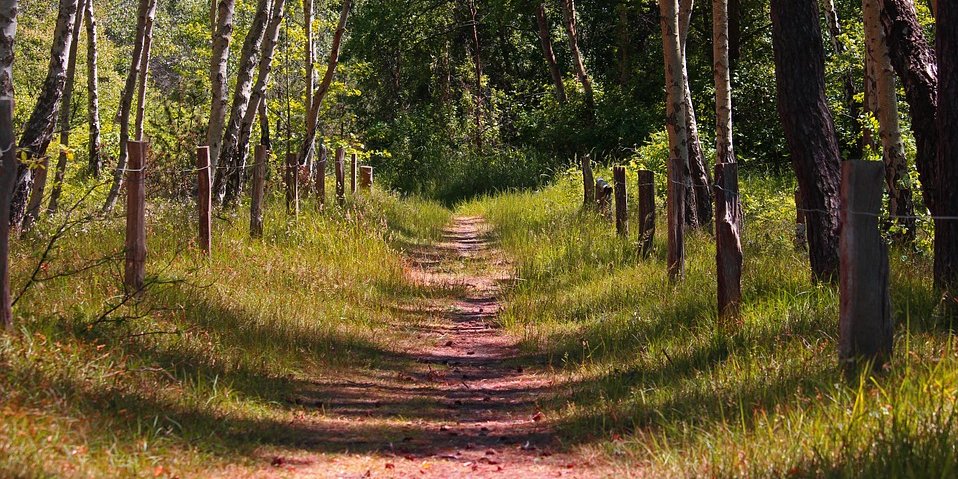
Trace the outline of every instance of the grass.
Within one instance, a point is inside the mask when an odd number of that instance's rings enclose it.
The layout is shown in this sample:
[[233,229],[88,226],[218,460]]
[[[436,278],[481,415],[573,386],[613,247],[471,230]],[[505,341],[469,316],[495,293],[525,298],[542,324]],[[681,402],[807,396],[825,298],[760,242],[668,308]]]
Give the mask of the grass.
[[[278,197],[268,205],[264,239],[248,238],[248,208],[214,219],[214,254],[206,259],[195,249],[193,207],[150,200],[147,268],[151,286],[141,299],[122,302],[122,220],[115,218],[82,222],[67,231],[38,271],[42,280],[30,287],[16,305],[17,331],[0,338],[0,477],[188,477],[228,463],[249,463],[257,447],[293,445],[302,438],[289,425],[298,411],[290,396],[307,381],[346,364],[373,364],[391,361],[386,343],[402,333],[393,331],[394,312],[389,306],[431,294],[406,281],[401,250],[437,239],[451,212],[431,202],[379,193],[350,200],[346,208],[315,212],[308,198],[298,220],[289,220]],[[51,233],[66,220],[63,216],[51,218],[15,245],[12,254],[14,292],[26,284]]]
[[838,299],[836,287],[811,284],[806,254],[794,247],[792,186],[782,181],[754,178],[743,179],[746,222],[743,240],[745,267],[742,325],[723,331],[716,321],[714,244],[706,232],[692,231],[687,246],[687,276],[680,284],[670,284],[666,275],[663,215],[661,211],[652,258],[637,256],[634,230],[630,239],[616,238],[611,221],[581,210],[580,179],[571,175],[542,191],[509,193],[464,204],[463,211],[486,215],[494,225],[504,248],[515,260],[517,275],[500,322],[522,338],[528,354],[540,357],[568,382],[567,393],[552,402],[560,412],[560,431],[570,443],[587,443],[623,471],[655,477],[951,477],[958,474],[958,426],[955,405],[958,400],[958,354],[950,327],[935,315],[936,298],[930,285],[931,262],[927,254],[894,250],[891,260],[892,300],[898,322],[894,357],[886,374],[845,381],[837,365]]

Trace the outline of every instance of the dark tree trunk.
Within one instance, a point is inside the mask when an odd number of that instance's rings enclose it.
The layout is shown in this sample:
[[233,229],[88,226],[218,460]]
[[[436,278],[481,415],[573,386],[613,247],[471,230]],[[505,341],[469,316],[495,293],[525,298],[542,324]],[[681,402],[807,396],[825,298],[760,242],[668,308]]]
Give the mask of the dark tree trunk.
[[824,52],[816,0],[771,0],[772,34],[776,75],[778,108],[793,165],[802,193],[802,203],[799,207],[805,210],[810,259],[813,279],[820,281],[834,281],[838,279],[838,212],[840,176],[839,167],[839,151],[832,117],[826,101],[824,78]]
[[[59,10],[47,76],[36,104],[20,138],[18,148],[28,156],[29,161],[18,164],[17,181],[11,203],[10,224],[17,229],[21,227],[27,212],[28,198],[31,191],[36,170],[29,165],[43,158],[52,139],[65,84],[69,49],[72,43],[73,27],[77,14],[78,0],[60,0]],[[41,162],[46,168],[46,160]]]
[[909,111],[912,122],[912,130],[916,141],[917,151],[915,161],[921,183],[925,204],[933,214],[939,214],[936,204],[939,193],[935,184],[939,176],[937,171],[938,133],[936,122],[938,94],[938,70],[934,52],[924,37],[921,27],[918,21],[912,0],[883,0],[881,18],[887,41],[892,64],[905,89],[905,97],[910,107]]
[[548,20],[546,14],[544,3],[539,3],[536,12],[536,16],[539,38],[544,58],[548,66],[555,90],[556,99],[561,104],[565,103],[566,99],[562,75],[555,58]]
[[953,218],[958,217],[958,135],[958,3],[950,0],[939,4],[936,20],[936,46],[938,66],[938,84],[939,90],[937,114],[938,137],[937,173],[938,185],[938,215],[950,217],[935,220],[935,237],[934,244],[935,254],[934,271],[936,285],[945,292],[949,315],[958,312],[955,302],[958,291],[958,222]]

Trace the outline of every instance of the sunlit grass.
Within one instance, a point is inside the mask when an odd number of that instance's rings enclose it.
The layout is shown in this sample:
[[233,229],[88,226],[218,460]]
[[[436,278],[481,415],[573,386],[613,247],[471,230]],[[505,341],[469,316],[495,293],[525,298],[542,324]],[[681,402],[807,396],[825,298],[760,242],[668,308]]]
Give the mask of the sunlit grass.
[[714,245],[708,232],[690,232],[686,279],[675,286],[666,278],[663,210],[660,214],[653,256],[645,260],[636,254],[634,230],[629,240],[617,238],[610,220],[582,210],[578,178],[569,177],[541,191],[516,193],[478,200],[464,206],[465,211],[484,214],[492,221],[507,253],[514,258],[518,276],[500,320],[506,328],[522,337],[528,353],[541,356],[569,383],[569,394],[554,401],[561,411],[560,432],[579,440],[598,440],[595,447],[622,470],[657,476],[782,477],[950,477],[958,466],[958,426],[955,422],[955,403],[958,398],[958,359],[949,327],[933,315],[936,299],[930,285],[930,257],[896,250],[892,257],[892,299],[897,321],[896,352],[886,375],[846,381],[837,366],[838,298],[836,287],[811,284],[806,255],[794,246],[792,186],[779,181],[745,178],[743,188],[747,216],[743,240],[745,255],[743,323],[731,330],[720,330],[716,317]]

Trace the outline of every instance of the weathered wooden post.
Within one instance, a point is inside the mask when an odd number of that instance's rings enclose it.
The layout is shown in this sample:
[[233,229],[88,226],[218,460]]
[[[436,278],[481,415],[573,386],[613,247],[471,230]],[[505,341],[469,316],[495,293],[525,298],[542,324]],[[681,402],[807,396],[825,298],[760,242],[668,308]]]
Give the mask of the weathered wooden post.
[[651,254],[655,229],[655,196],[654,173],[648,170],[637,170],[638,182],[638,237],[639,251],[643,257],[647,257]]
[[322,143],[319,147],[319,151],[318,160],[316,164],[317,171],[315,177],[315,192],[317,199],[319,208],[323,208],[325,205],[326,193],[325,183],[327,166],[328,148]]
[[613,191],[613,187],[604,178],[598,178],[595,183],[595,187],[594,192],[595,196],[594,200],[599,212],[604,216],[608,216],[610,208],[611,200]]
[[124,283],[128,289],[129,293],[138,294],[145,285],[145,263],[147,254],[146,241],[145,214],[145,187],[144,183],[146,158],[148,149],[148,143],[139,141],[128,141],[127,148],[129,161],[126,170],[127,203],[126,218],[125,267]]
[[291,215],[298,216],[299,210],[298,171],[298,155],[295,153],[288,153],[286,156],[286,199],[287,213]]
[[0,99],[0,150],[2,154],[0,161],[0,325],[7,330],[13,330],[13,315],[11,303],[9,256],[9,245],[10,227],[9,222],[12,194],[15,187],[18,160],[15,146],[16,142],[13,120],[14,104],[13,97]]
[[617,234],[624,237],[628,237],[628,224],[626,178],[626,171],[624,166],[615,166],[613,169],[613,177],[615,201],[615,221]]
[[360,189],[367,191],[371,191],[373,183],[373,166],[360,166]]
[[265,145],[256,145],[252,180],[252,192],[250,214],[250,236],[254,238],[262,237],[263,233],[263,201],[265,193],[266,161],[269,151]]
[[345,151],[343,147],[338,147],[336,153],[335,173],[336,179],[336,199],[338,204],[343,205],[345,204],[345,179],[344,177],[345,173],[344,169]]
[[717,293],[719,318],[724,321],[737,321],[742,297],[741,288],[741,280],[743,256],[740,237],[742,213],[738,185],[738,163],[717,163],[715,167],[714,181],[716,253],[717,275]]
[[584,204],[586,207],[590,207],[594,205],[596,194],[594,188],[594,178],[591,166],[591,158],[587,155],[582,155],[580,160],[581,162],[581,167],[583,175],[584,199]]
[[208,256],[211,252],[211,185],[209,146],[198,146],[197,151],[196,164],[198,183],[198,195],[197,202],[199,219],[199,225],[198,238],[201,251]]
[[668,161],[667,196],[666,212],[667,216],[667,267],[670,281],[677,282],[685,277],[685,216],[687,184],[682,169],[683,160],[675,157],[678,153],[672,152]]
[[893,327],[889,291],[889,272],[887,247],[880,233],[879,216],[882,205],[884,167],[882,162],[852,160],[842,162],[842,179],[840,197],[840,314],[839,359],[847,371],[854,371],[859,361],[871,361],[875,368],[880,368],[891,356],[893,344]]
[[357,179],[358,159],[356,153],[351,153],[351,160],[350,183],[351,187],[350,192],[355,194],[357,189]]

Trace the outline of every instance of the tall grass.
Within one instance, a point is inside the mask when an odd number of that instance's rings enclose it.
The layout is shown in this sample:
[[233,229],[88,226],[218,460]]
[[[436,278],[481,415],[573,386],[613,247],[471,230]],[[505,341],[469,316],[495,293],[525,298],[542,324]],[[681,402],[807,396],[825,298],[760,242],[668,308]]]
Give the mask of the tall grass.
[[492,221],[505,249],[515,260],[517,277],[501,319],[505,327],[522,336],[528,353],[540,357],[568,382],[568,391],[552,405],[561,410],[560,431],[574,442],[589,441],[625,474],[690,477],[951,477],[958,473],[958,431],[955,408],[958,392],[958,357],[950,327],[934,315],[936,299],[930,285],[930,257],[896,249],[891,258],[893,304],[897,321],[896,353],[886,374],[846,381],[837,366],[838,298],[835,286],[811,284],[806,254],[794,246],[792,186],[780,181],[745,177],[743,186],[746,216],[743,240],[745,263],[742,325],[722,331],[716,322],[714,245],[708,232],[692,231],[687,246],[687,277],[680,284],[670,284],[666,275],[663,212],[651,259],[638,257],[634,230],[629,240],[616,237],[611,221],[581,210],[580,179],[571,175],[538,192],[514,193],[478,200],[463,206],[464,210],[485,215]]
[[[204,258],[194,246],[195,218],[191,207],[151,200],[149,207],[148,256],[149,289],[142,298],[122,303],[122,220],[113,218],[82,224],[68,231],[39,270],[42,281],[31,287],[16,305],[16,332],[0,338],[0,477],[109,477],[189,475],[225,462],[244,462],[258,445],[294,442],[289,426],[296,412],[289,397],[308,378],[322,377],[339,365],[391,361],[382,331],[398,335],[391,306],[427,294],[405,280],[401,249],[438,238],[451,212],[431,202],[376,192],[370,197],[356,197],[345,207],[316,212],[308,199],[298,220],[287,217],[278,198],[268,205],[264,239],[248,238],[248,208],[216,218],[212,257]],[[14,290],[27,282],[50,235],[65,219],[55,216],[13,246]]]

